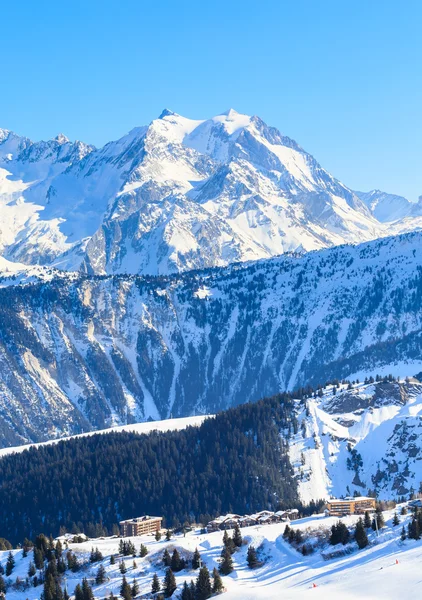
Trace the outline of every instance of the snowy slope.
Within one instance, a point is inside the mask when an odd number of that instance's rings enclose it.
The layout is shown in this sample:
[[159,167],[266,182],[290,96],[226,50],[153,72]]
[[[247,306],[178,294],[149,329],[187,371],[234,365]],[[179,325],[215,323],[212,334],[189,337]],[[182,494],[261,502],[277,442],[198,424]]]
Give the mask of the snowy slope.
[[[263,525],[241,529],[246,544],[233,554],[234,571],[231,575],[222,577],[225,590],[221,597],[225,600],[300,600],[308,598],[326,600],[347,600],[353,598],[396,600],[400,598],[418,598],[420,590],[420,564],[422,557],[422,542],[412,540],[400,541],[401,526],[409,524],[410,516],[400,517],[402,523],[394,528],[392,523],[393,511],[385,511],[386,525],[377,539],[371,530],[369,534],[370,545],[362,550],[357,550],[356,544],[349,544],[352,554],[325,561],[319,551],[309,556],[303,556],[283,539],[284,524]],[[202,535],[198,529],[185,536],[176,535],[168,542],[163,538],[158,543],[152,535],[129,538],[135,545],[138,555],[141,542],[148,548],[148,554],[145,558],[135,557],[136,567],[133,557],[122,557],[127,569],[126,577],[130,585],[136,577],[140,590],[140,597],[150,592],[153,574],[157,573],[161,582],[165,573],[161,558],[166,547],[171,554],[176,547],[180,554],[190,560],[195,549],[199,550],[202,560],[211,573],[214,567],[218,567],[223,544],[221,532]],[[84,565],[81,571],[74,573],[66,570],[65,581],[68,592],[72,594],[76,585],[86,576],[93,585],[95,598],[108,597],[111,591],[118,598],[122,579],[118,556],[114,565],[110,565],[110,554],[118,555],[119,538],[95,538],[83,543],[69,543],[69,547]],[[301,530],[304,536],[314,536],[328,530],[337,519],[316,515],[291,523],[292,528]],[[32,556],[31,552],[23,559],[21,550],[14,550],[15,567],[10,580],[12,584],[17,577],[25,581]],[[42,590],[42,585],[22,590],[8,589],[7,600],[37,600]],[[103,556],[102,563],[106,569],[107,582],[95,585],[95,578],[100,562],[89,564],[89,558],[92,547],[97,547]],[[258,548],[265,559],[264,565],[252,570],[247,567],[246,560],[247,547],[251,544]],[[188,568],[175,574],[178,590],[172,597],[177,597],[185,580],[197,579],[198,571]],[[356,521],[356,517],[347,517],[343,520],[352,529]],[[0,561],[5,564],[8,552],[2,551],[0,555]]]
[[3,278],[0,290],[0,409],[4,419],[0,423],[0,440],[5,447],[152,419],[207,414],[308,383],[319,384],[333,378],[364,377],[371,374],[416,375],[422,371],[421,347],[422,257],[420,251],[422,233],[418,232],[359,245],[338,247],[301,255],[285,255],[279,258],[166,277],[108,276],[103,278],[47,271],[46,278],[24,284],[25,275],[14,286],[12,277]]
[[176,431],[190,427],[200,426],[206,418],[212,418],[212,416],[195,416],[191,417],[172,419],[168,419],[161,421],[151,421],[138,423],[134,423],[76,435],[68,438],[62,437],[57,440],[52,440],[36,444],[30,444],[13,447],[4,448],[0,449],[0,458],[7,455],[26,450],[32,447],[36,447],[53,444],[61,441],[98,434],[105,434],[119,432],[128,432],[140,434],[147,434],[153,431],[159,431],[163,432],[170,431]]
[[377,220],[383,223],[387,223],[402,220],[408,217],[422,217],[422,201],[421,197],[417,203],[411,202],[404,197],[376,190],[368,192],[355,192],[358,197],[363,201]]
[[325,390],[322,398],[311,398],[306,401],[306,407],[299,411],[300,431],[291,442],[290,454],[297,476],[300,495],[304,501],[332,496],[338,497],[356,492],[362,495],[375,491],[379,497],[387,499],[400,497],[419,491],[422,481],[422,443],[420,433],[422,425],[422,384],[416,380],[407,382],[364,384],[355,385],[350,390],[346,384],[333,396],[331,386]]
[[419,227],[410,212],[404,211],[395,230],[371,213],[372,204],[364,201],[321,167],[316,160],[295,142],[258,118],[240,114],[232,110],[207,120],[191,120],[166,110],[147,127],[137,127],[122,138],[99,149],[79,142],[71,143],[63,134],[50,141],[36,143],[5,130],[0,130],[0,255],[11,261],[32,264],[54,265],[65,270],[81,269],[89,273],[122,273],[163,274],[269,257],[289,251],[307,251],[346,243],[356,243]]

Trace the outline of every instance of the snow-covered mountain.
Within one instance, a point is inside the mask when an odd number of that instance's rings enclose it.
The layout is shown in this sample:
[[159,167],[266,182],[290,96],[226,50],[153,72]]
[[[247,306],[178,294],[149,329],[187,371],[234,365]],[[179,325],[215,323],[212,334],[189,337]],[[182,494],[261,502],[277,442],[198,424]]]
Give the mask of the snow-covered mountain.
[[142,420],[210,413],[310,382],[317,384],[335,377],[362,377],[378,372],[412,376],[422,371],[421,348],[422,312],[422,233],[416,232],[355,246],[343,246],[300,255],[292,255],[228,267],[163,277],[145,277],[121,275],[99,277],[48,270],[40,279],[36,272],[29,273],[27,285],[24,273],[11,274],[0,281],[0,412],[0,444],[13,445]]
[[392,227],[374,217],[366,202],[332,176],[295,142],[258,118],[239,114],[233,110],[204,121],[188,119],[166,110],[148,126],[135,128],[128,135],[99,149],[79,142],[71,143],[62,134],[52,141],[36,143],[0,129],[0,255],[9,261],[30,264],[54,265],[60,268],[98,274],[108,273],[161,274],[225,265],[238,261],[266,258],[289,251],[306,251],[347,243],[356,243],[417,228],[422,219],[407,218]]
[[369,192],[360,192],[356,191],[355,193],[365,204],[376,219],[382,223],[386,223],[403,220],[407,218],[418,217],[422,217],[422,196],[417,203],[412,202],[401,196],[391,194],[377,190],[373,190]]
[[379,498],[390,499],[420,492],[422,481],[422,439],[420,435],[422,424],[422,383],[413,378],[399,382],[383,382],[340,386],[333,395],[333,385],[323,391],[322,397],[310,398],[299,412],[300,430],[291,441],[290,452],[299,486],[299,494],[305,502],[314,498],[325,498],[357,493],[363,496],[374,491]]

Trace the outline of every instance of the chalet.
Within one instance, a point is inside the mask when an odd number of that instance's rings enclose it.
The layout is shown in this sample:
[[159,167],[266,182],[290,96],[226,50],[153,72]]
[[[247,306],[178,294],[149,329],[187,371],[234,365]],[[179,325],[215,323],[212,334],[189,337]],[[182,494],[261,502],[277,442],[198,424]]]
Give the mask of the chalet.
[[123,521],[119,522],[121,535],[124,537],[133,536],[138,536],[156,532],[161,529],[162,517],[142,516],[144,517],[140,517],[128,520]]
[[291,521],[296,519],[299,518],[299,510],[297,509],[289,509],[291,510],[278,511],[274,514],[278,517],[279,521],[285,522],[287,521]]
[[258,523],[257,519],[252,516],[248,515],[245,516],[240,518],[239,523],[240,527],[247,527],[257,525]]
[[366,497],[347,497],[343,499],[332,499],[327,504],[327,511],[330,516],[338,516],[338,517],[355,514],[363,514],[367,511],[374,511],[376,507],[376,502],[374,498]]

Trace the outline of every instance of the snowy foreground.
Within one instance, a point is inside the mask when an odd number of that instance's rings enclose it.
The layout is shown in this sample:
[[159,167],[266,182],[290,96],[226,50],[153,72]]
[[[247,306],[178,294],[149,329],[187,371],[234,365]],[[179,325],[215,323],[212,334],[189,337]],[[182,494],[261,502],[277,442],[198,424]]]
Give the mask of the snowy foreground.
[[[285,524],[275,524],[241,529],[246,544],[233,555],[235,570],[231,575],[222,578],[227,591],[221,596],[224,600],[325,598],[323,599],[372,598],[395,599],[407,597],[419,597],[420,581],[420,566],[422,559],[422,541],[400,540],[400,533],[403,525],[407,526],[410,516],[400,516],[401,523],[397,527],[392,526],[393,511],[388,511],[383,514],[387,523],[377,539],[371,529],[369,547],[359,551],[355,543],[349,544],[350,554],[336,559],[324,560],[319,551],[310,556],[303,556],[282,539]],[[132,538],[138,552],[141,542],[147,546],[149,553],[145,558],[136,557],[137,568],[133,568],[133,557],[127,557],[125,561],[127,568],[126,578],[130,584],[136,578],[140,587],[140,597],[150,591],[152,576],[155,571],[162,580],[164,573],[161,563],[162,553],[167,546],[170,551],[176,546],[182,555],[193,551],[197,547],[210,571],[218,564],[222,546],[222,533],[202,534],[198,530],[187,534],[185,538],[181,535],[176,536],[169,542],[162,540],[158,542],[151,536]],[[110,555],[118,553],[119,538],[113,537],[88,541],[84,543],[68,545],[82,561],[88,561],[91,548],[97,546],[104,556],[103,562],[109,581],[102,585],[94,586],[95,597],[101,598],[109,595],[111,591],[118,596],[122,577],[119,568],[119,557],[114,565],[110,565]],[[299,520],[291,524],[294,529],[299,528],[306,534],[307,529],[329,528],[338,520],[320,515]],[[75,586],[83,577],[94,578],[100,562],[87,566],[75,574],[68,571],[65,576],[68,590],[71,594]],[[254,570],[247,568],[246,555],[248,543],[260,549],[261,558],[265,558],[264,565]],[[15,550],[16,566],[11,577],[25,579],[32,553],[22,559],[22,550]],[[7,594],[8,600],[34,600],[40,597],[42,586],[18,592],[9,590]],[[178,589],[172,597],[177,598],[184,580],[196,579],[197,571],[188,569],[176,574]],[[357,517],[346,517],[343,522],[352,527]],[[0,560],[4,566],[7,556],[7,552],[0,552]],[[331,552],[344,546],[329,546]]]

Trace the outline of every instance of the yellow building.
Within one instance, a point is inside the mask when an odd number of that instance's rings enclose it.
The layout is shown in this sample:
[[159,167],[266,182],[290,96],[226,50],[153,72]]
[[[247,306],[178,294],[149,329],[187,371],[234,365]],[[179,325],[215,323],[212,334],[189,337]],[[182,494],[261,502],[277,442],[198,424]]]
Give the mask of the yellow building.
[[132,536],[137,536],[144,535],[150,533],[154,533],[162,528],[161,527],[162,517],[143,516],[143,517],[136,518],[123,521],[119,522],[121,534],[123,537]]
[[332,516],[342,516],[356,514],[363,514],[367,511],[374,511],[376,507],[376,501],[374,498],[366,497],[348,497],[344,499],[332,499],[327,504],[327,509],[331,517]]

